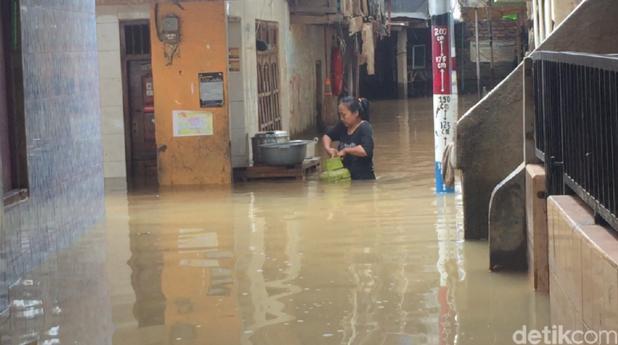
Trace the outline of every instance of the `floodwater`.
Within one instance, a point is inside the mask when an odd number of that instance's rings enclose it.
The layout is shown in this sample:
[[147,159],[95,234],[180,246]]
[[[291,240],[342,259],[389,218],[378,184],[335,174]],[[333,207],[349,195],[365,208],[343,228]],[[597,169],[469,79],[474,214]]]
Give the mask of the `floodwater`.
[[511,344],[513,332],[523,327],[540,328],[548,323],[548,299],[531,291],[525,274],[489,273],[487,242],[463,242],[461,195],[436,196],[433,191],[433,146],[431,100],[377,102],[371,106],[376,138],[376,168],[379,181],[331,185],[312,180],[238,184],[232,189],[184,189],[130,194],[110,193],[107,198],[107,220],[71,247],[58,253],[12,288],[11,318],[0,328],[1,344],[56,344],[173,345],[192,344],[227,345],[291,345],[344,344],[383,345],[452,344]]

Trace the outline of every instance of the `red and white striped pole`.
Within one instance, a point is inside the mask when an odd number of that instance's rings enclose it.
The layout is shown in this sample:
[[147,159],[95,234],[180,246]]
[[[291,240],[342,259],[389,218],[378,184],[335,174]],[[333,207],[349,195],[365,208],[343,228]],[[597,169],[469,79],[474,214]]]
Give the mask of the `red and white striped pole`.
[[455,125],[457,118],[458,101],[455,62],[455,56],[452,9],[450,0],[429,0],[429,8],[431,19],[432,57],[433,73],[434,132],[435,140],[435,167],[436,193],[454,193],[454,188],[445,186],[442,176],[442,156],[448,144],[453,142]]

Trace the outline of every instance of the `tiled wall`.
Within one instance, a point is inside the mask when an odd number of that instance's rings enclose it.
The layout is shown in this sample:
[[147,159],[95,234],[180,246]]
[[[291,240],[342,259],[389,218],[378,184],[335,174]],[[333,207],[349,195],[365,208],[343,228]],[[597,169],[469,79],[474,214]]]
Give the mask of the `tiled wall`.
[[[6,291],[7,286],[32,269],[51,253],[69,245],[76,238],[103,217],[103,170],[100,125],[98,66],[96,35],[95,0],[21,0],[22,40],[23,46],[26,132],[30,198],[24,203],[5,209],[3,222],[0,252],[6,263],[6,275],[0,282],[0,291]],[[0,301],[0,310],[5,307]]]
[[99,55],[101,118],[102,118],[102,138],[104,154],[104,178],[109,179],[115,179],[126,183],[125,131],[124,127],[123,92],[121,65],[119,21],[124,20],[149,19],[149,5],[140,5],[138,6],[97,6],[96,13],[96,19],[97,43]]
[[618,330],[618,234],[601,225],[595,225],[593,215],[590,209],[575,197],[569,196],[553,196],[548,199],[549,268],[550,276],[550,296],[552,325],[561,325],[570,330],[597,331]]

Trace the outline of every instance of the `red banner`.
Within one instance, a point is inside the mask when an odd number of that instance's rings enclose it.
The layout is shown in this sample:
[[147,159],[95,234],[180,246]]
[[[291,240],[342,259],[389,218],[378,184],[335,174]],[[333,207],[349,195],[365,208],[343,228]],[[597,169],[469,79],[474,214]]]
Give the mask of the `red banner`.
[[432,33],[432,54],[433,76],[433,93],[447,95],[451,94],[451,59],[450,36],[448,26],[432,26],[431,35]]

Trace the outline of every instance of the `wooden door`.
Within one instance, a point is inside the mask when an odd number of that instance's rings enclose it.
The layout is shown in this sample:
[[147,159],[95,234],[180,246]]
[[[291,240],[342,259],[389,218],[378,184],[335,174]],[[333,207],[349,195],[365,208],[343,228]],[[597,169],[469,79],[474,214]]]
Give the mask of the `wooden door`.
[[130,128],[131,138],[130,142],[131,148],[131,168],[133,183],[138,185],[145,184],[151,184],[157,182],[157,154],[155,134],[153,91],[152,71],[151,64],[149,60],[128,61],[128,79]]

